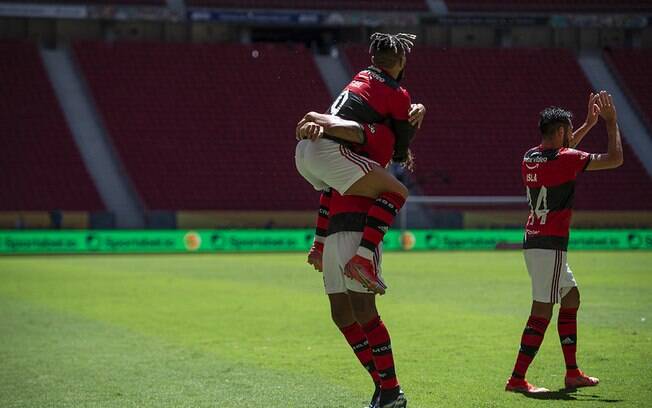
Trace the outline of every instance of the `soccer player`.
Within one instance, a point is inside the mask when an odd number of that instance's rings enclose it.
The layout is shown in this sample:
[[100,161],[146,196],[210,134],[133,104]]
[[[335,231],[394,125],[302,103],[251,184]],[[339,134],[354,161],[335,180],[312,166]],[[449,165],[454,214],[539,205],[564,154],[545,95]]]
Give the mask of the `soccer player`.
[[[572,134],[571,113],[555,106],[541,111],[539,124],[542,140],[540,145],[531,149],[525,154],[522,164],[522,177],[526,188],[530,211],[525,230],[524,257],[528,272],[531,278],[533,299],[531,313],[522,336],[519,352],[513,372],[506,385],[506,391],[529,393],[548,392],[545,388],[537,387],[525,381],[526,372],[538,351],[551,318],[554,304],[560,303],[557,327],[566,367],[565,386],[569,388],[596,386],[600,381],[596,378],[588,376],[579,369],[576,359],[577,331],[577,314],[580,303],[580,295],[576,282],[567,262],[567,250],[574,194],[575,178],[583,171],[611,169],[618,167],[623,163],[623,153],[616,112],[611,95],[603,91],[596,95],[591,94],[586,122],[579,130]],[[608,134],[608,153],[594,154],[572,149],[598,120],[598,115],[605,121]]]
[[[322,208],[323,212],[330,215],[330,220],[324,243],[323,274],[325,290],[329,298],[332,319],[343,335],[361,364],[369,372],[375,387],[369,408],[403,408],[407,406],[407,400],[400,387],[396,374],[389,332],[378,314],[375,301],[375,294],[364,287],[360,282],[351,279],[342,272],[346,264],[356,251],[364,230],[369,209],[374,203],[373,199],[351,195],[340,195],[336,190],[331,190],[330,208]],[[344,140],[352,140],[361,128],[365,135],[365,142],[361,147],[361,152],[367,155],[381,165],[387,165],[392,156],[394,145],[394,135],[388,127],[380,124],[362,124],[333,117],[334,121],[329,124],[329,133]],[[311,124],[304,124],[298,133],[298,137],[313,139],[324,133]],[[382,256],[382,241],[375,249],[373,261],[377,271],[378,279],[382,282],[381,264]]]
[[[374,251],[405,201],[409,191],[383,167],[352,150],[350,144],[341,145],[341,140],[329,137],[327,129],[326,134],[314,142],[302,141],[297,144],[295,159],[299,172],[318,190],[323,190],[320,207],[327,206],[330,199],[329,186],[344,194],[369,197],[376,200],[369,210],[365,229],[357,250],[345,267],[346,274],[361,282],[367,287],[379,293],[385,292],[382,284],[376,279],[373,258]],[[398,34],[375,33],[371,37],[370,51],[373,65],[357,74],[332,104],[329,114],[360,123],[383,123],[387,120],[395,136],[395,145],[392,160],[401,163],[410,161],[409,144],[422,120],[423,105],[412,109],[409,93],[399,85],[406,67],[406,56],[410,51],[416,36],[402,33]],[[314,244],[307,261],[319,267],[328,218],[320,214]],[[319,123],[319,114],[311,112],[299,122],[298,128],[308,122]],[[410,120],[410,114],[413,118],[421,115],[421,119]]]

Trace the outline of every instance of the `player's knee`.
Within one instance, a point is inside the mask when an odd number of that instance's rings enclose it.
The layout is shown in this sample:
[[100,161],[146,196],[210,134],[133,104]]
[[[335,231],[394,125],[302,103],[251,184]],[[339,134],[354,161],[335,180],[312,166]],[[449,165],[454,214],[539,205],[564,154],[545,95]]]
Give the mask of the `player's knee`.
[[562,298],[562,307],[573,308],[580,308],[580,295],[579,291],[576,286],[572,288],[568,289],[567,294],[566,292]]
[[354,316],[357,322],[363,324],[372,320],[378,315],[374,300],[372,295],[366,296],[363,295],[359,296],[352,296],[351,303],[352,308]]
[[333,321],[335,325],[341,328],[346,327],[352,324],[355,320],[350,308],[341,307],[337,307],[331,306],[331,316]]
[[396,193],[401,195],[403,198],[407,199],[407,198],[409,195],[409,191],[405,185],[399,181],[397,179],[397,185],[396,190],[398,191],[395,191]]
[[552,316],[553,304],[551,303],[547,303],[534,301],[532,305],[531,315],[544,318],[550,320]]

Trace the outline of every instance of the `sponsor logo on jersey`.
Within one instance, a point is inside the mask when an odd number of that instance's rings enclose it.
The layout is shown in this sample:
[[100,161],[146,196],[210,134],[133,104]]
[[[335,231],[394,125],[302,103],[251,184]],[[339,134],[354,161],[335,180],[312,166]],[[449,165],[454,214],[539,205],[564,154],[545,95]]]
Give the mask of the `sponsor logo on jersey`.
[[385,81],[385,79],[380,75],[373,71],[370,70],[368,71],[371,77],[376,80],[382,83],[386,82]]

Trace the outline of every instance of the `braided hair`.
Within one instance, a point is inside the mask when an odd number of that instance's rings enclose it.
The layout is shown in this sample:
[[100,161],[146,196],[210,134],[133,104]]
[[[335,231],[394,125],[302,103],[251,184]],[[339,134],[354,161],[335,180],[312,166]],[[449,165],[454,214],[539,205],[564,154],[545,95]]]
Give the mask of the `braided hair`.
[[371,41],[369,49],[369,53],[374,57],[374,63],[382,68],[389,68],[393,66],[399,61],[401,57],[409,53],[414,45],[414,40],[416,39],[416,35],[408,33],[400,33],[396,34],[382,33],[377,32],[371,35],[370,39]]

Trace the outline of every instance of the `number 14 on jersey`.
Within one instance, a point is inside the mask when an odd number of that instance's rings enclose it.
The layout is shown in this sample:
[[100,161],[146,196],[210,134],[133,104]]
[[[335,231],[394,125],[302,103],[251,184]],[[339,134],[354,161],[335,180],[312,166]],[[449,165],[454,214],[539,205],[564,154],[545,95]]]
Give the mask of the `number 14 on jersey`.
[[547,200],[547,190],[545,186],[543,186],[538,190],[538,194],[536,198],[536,203],[533,202],[531,191],[529,187],[526,187],[527,193],[527,198],[530,209],[530,216],[528,220],[528,225],[534,224],[536,218],[540,219],[540,224],[545,224],[546,222],[548,212],[549,212]]

